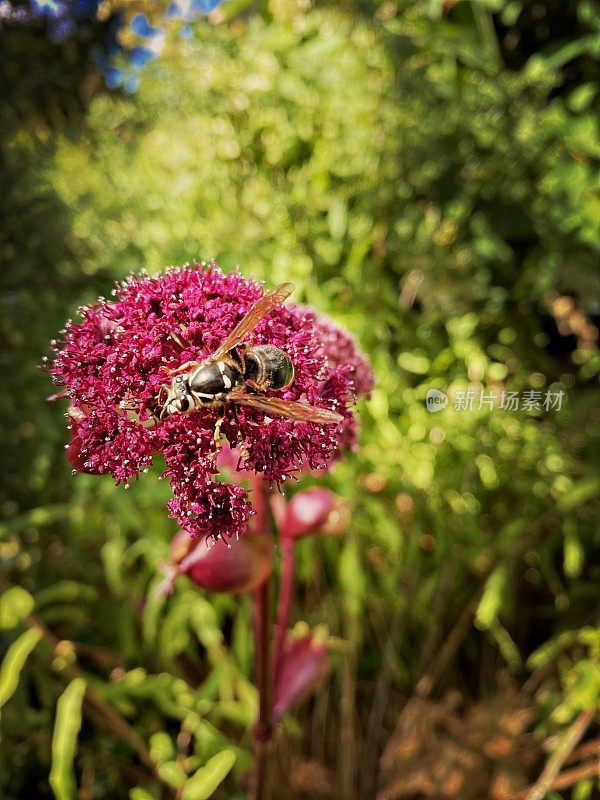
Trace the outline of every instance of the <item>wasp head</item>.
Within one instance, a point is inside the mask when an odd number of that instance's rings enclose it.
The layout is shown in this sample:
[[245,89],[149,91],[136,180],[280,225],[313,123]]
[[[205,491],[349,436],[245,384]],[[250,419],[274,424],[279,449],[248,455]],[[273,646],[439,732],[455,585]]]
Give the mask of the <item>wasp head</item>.
[[158,403],[160,407],[160,420],[175,414],[184,414],[190,410],[194,406],[192,397],[189,391],[188,385],[184,375],[177,375],[172,381],[170,385],[165,384],[161,389],[158,398]]

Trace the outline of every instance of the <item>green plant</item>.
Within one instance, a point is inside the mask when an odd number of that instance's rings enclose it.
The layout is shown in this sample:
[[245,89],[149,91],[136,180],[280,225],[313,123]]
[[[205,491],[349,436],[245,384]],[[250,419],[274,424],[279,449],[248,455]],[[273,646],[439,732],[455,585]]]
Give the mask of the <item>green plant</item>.
[[[6,334],[12,352],[7,387],[19,399],[18,415],[1,398],[9,445],[2,454],[6,491],[4,548],[11,583],[21,582],[35,599],[35,613],[61,639],[80,643],[79,659],[147,747],[152,735],[201,729],[205,743],[193,757],[204,759],[233,745],[239,757],[230,786],[249,763],[243,732],[255,703],[247,678],[252,669],[248,603],[227,598],[206,603],[206,641],[213,635],[220,647],[198,644],[187,610],[190,589],[181,584],[169,607],[152,597],[172,531],[155,509],[168,498],[162,486],[133,485],[128,494],[81,475],[73,480],[63,456],[61,427],[41,401],[46,385],[33,366],[61,323],[68,297],[73,306],[109,291],[113,281],[144,265],[152,271],[190,258],[215,256],[228,269],[240,263],[246,272],[273,283],[292,279],[301,300],[326,309],[356,334],[375,363],[376,388],[363,413],[362,449],[328,478],[328,486],[354,504],[353,526],[338,563],[338,547],[327,541],[299,541],[293,619],[325,620],[340,649],[330,687],[300,716],[302,727],[286,722],[277,755],[288,778],[297,758],[318,760],[344,799],[371,795],[377,782],[378,760],[408,695],[428,687],[432,699],[459,687],[466,703],[494,699],[503,672],[524,684],[531,672],[540,679],[535,730],[548,737],[575,721],[551,714],[552,701],[576,714],[594,700],[587,680],[567,677],[574,655],[553,653],[540,673],[530,655],[561,635],[594,625],[598,572],[592,553],[598,544],[598,108],[592,19],[582,21],[586,41],[552,61],[560,42],[533,47],[508,66],[493,45],[499,17],[475,22],[472,10],[504,15],[512,4],[456,3],[451,16],[435,3],[394,4],[373,19],[353,17],[348,6],[301,11],[273,7],[270,17],[238,21],[233,27],[196,27],[195,38],[176,47],[145,73],[135,98],[98,96],[89,107],[83,127],[13,134],[1,199],[11,218],[14,244],[3,243],[13,270],[5,275]],[[21,682],[4,709],[11,769],[0,769],[14,797],[49,774],[48,753],[56,701],[68,682],[40,641],[21,673]],[[76,766],[83,785],[106,785],[116,798],[149,774],[135,761],[136,777],[129,772],[132,750],[97,719],[83,724]],[[566,392],[561,411],[454,410],[455,392],[473,390]],[[436,415],[425,409],[426,392],[434,387],[450,395],[449,407]],[[189,685],[201,689],[208,704],[187,711]],[[533,781],[543,768],[539,752],[526,779]],[[6,644],[12,644],[25,628],[10,628]],[[593,4],[573,4],[584,17]]]

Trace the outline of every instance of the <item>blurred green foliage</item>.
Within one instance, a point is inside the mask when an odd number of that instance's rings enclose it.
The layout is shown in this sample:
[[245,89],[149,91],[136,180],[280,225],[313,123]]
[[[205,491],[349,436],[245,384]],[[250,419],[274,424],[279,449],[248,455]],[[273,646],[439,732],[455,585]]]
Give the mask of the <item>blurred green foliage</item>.
[[[351,4],[308,10],[294,3],[270,2],[267,13],[217,28],[198,23],[191,39],[170,42],[168,55],[148,68],[135,97],[98,93],[81,119],[3,119],[11,144],[2,157],[3,285],[4,390],[0,402],[3,431],[3,558],[2,643],[8,664],[0,786],[7,798],[50,797],[51,743],[54,737],[53,791],[67,798],[72,778],[91,796],[142,799],[193,793],[203,780],[227,781],[214,797],[242,797],[256,697],[251,684],[250,598],[201,597],[182,579],[169,600],[155,597],[174,524],[163,513],[169,487],[158,481],[160,466],[127,492],[104,479],[71,474],[62,449],[67,437],[61,405],[43,402],[53,389],[36,366],[66,317],[131,271],[211,258],[273,284],[292,279],[296,298],[328,312],[356,334],[376,370],[376,389],[362,408],[362,448],[325,480],[355,505],[347,540],[301,542],[295,618],[326,623],[341,649],[330,689],[303,714],[304,732],[289,722],[280,770],[301,754],[323,761],[337,777],[343,799],[373,795],[379,757],[405,699],[427,678],[435,694],[455,686],[471,700],[493,695],[505,670],[523,681],[533,670],[543,685],[537,722],[540,735],[551,735],[598,701],[597,563],[600,462],[597,328],[600,311],[600,155],[597,3],[570,3],[574,34],[507,56],[507,39],[533,4],[495,2]],[[560,411],[454,410],[453,393],[468,390],[566,392]],[[73,718],[61,734],[61,707],[78,704],[82,679],[88,684],[75,756]],[[448,409],[431,415],[423,402],[430,387],[451,393]],[[294,796],[282,777],[278,798]]]

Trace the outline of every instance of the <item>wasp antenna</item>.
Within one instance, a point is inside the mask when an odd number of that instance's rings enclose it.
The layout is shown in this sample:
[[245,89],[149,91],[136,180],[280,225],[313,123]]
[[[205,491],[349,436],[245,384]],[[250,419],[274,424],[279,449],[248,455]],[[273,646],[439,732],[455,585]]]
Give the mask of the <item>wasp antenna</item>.
[[170,332],[168,338],[170,338],[178,348],[182,351],[191,347],[191,345],[186,339],[175,332]]

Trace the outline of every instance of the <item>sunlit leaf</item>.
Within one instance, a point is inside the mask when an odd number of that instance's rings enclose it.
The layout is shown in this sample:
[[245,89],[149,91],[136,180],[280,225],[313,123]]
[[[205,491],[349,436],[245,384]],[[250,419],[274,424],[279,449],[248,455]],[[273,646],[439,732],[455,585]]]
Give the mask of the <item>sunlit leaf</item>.
[[96,588],[81,582],[72,580],[60,580],[36,593],[35,601],[37,609],[53,603],[92,603],[99,596]]
[[77,739],[82,721],[82,706],[87,682],[82,678],[75,678],[64,691],[57,703],[56,717],[52,742],[52,763],[49,780],[53,792],[57,800],[74,800],[76,796],[76,785],[73,764],[77,747]]
[[182,800],[208,800],[214,792],[223,781],[232,768],[236,760],[236,756],[234,750],[226,749],[214,756],[189,779],[184,785],[182,793]]
[[33,610],[35,603],[34,599],[31,594],[17,585],[6,590],[0,597],[0,629],[9,629],[14,627],[26,616]]
[[365,576],[361,566],[357,544],[350,539],[346,544],[341,554],[339,568],[339,575],[340,583],[345,595],[345,602],[349,612],[352,616],[356,616],[360,615],[364,603],[366,588]]
[[162,780],[174,789],[177,789],[185,783],[187,776],[181,765],[176,761],[164,761],[157,766],[157,773]]
[[479,627],[484,628],[491,628],[500,613],[508,576],[507,565],[501,564],[491,574],[486,583],[483,594],[478,606],[476,614],[476,621]]
[[581,505],[591,499],[598,496],[600,492],[600,480],[596,478],[589,478],[576,483],[570,490],[559,498],[558,505],[561,511],[568,512]]
[[155,763],[159,763],[165,761],[174,757],[175,753],[175,748],[171,738],[167,733],[160,731],[150,736],[150,745],[149,749],[151,758]]
[[30,629],[21,635],[16,641],[11,644],[6,653],[0,666],[0,708],[10,699],[17,687],[20,674],[25,664],[28,657],[42,637],[40,632],[35,629]]
[[566,575],[572,578],[578,577],[581,573],[585,557],[585,552],[581,542],[577,535],[577,531],[576,527],[570,520],[566,520],[564,527],[564,568]]
[[129,791],[129,796],[130,800],[156,800],[156,798],[146,790],[141,787],[135,787]]

